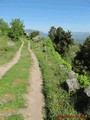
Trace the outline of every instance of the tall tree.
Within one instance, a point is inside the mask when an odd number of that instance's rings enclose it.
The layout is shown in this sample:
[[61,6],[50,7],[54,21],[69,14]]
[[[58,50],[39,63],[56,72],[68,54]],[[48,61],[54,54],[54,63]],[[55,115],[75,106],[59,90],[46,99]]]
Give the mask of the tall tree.
[[39,31],[33,31],[30,35],[31,40],[34,36],[35,37],[39,35]]
[[24,34],[24,27],[23,23],[20,19],[16,18],[18,19],[13,19],[10,24],[11,26],[9,30],[9,32],[8,36],[14,40],[15,40],[15,41],[19,39],[20,36]]
[[87,74],[88,72],[90,75],[90,36],[88,37],[87,37],[84,43],[82,44],[84,45],[80,45],[80,49],[77,53],[74,59],[73,63],[73,67],[74,71],[75,71],[81,74],[85,74],[87,70]]
[[56,29],[53,25],[50,29],[50,32],[49,30],[48,35],[52,41],[54,41],[56,34]]
[[57,29],[53,27],[52,26],[50,31],[49,32],[49,36],[51,40],[52,38],[52,40],[55,45],[55,49],[63,56],[65,56],[66,52],[70,49],[69,48],[74,42],[72,38],[71,32],[70,31],[66,32],[62,29],[64,28],[58,27]]
[[2,34],[7,34],[9,29],[8,23],[6,23],[1,17],[0,22],[0,29]]

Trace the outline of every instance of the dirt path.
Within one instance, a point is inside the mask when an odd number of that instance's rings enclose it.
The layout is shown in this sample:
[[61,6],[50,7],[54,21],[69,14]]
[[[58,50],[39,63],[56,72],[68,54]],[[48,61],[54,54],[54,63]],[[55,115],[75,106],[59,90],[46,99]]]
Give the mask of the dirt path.
[[24,43],[24,41],[22,41],[22,44],[20,48],[13,59],[8,63],[1,66],[0,67],[0,79],[11,67],[17,63],[21,55],[21,53]]
[[44,98],[42,92],[42,81],[41,72],[40,70],[38,61],[35,55],[31,49],[30,48],[30,44],[28,41],[28,49],[30,53],[33,60],[33,64],[31,69],[30,72],[30,89],[29,87],[28,94],[26,96],[27,101],[27,105],[28,105],[25,111],[25,120],[43,120],[43,116],[42,109],[44,106]]

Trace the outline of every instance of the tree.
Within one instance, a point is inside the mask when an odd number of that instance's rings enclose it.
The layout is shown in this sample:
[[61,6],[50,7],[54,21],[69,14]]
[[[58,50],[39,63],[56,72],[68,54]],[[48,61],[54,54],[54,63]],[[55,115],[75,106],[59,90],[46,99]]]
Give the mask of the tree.
[[35,37],[39,35],[39,31],[33,31],[30,35],[31,40],[34,36]]
[[24,33],[24,27],[23,23],[20,19],[16,18],[18,19],[13,19],[10,24],[11,26],[9,30],[8,36],[15,41],[19,39],[19,37],[23,35]]
[[56,34],[56,29],[53,25],[50,29],[49,33],[48,34],[48,35],[52,41],[54,41]]
[[53,27],[52,26],[49,32],[49,36],[51,40],[52,40],[55,45],[55,49],[63,56],[65,56],[66,52],[70,49],[69,48],[74,42],[72,38],[71,32],[70,31],[66,32],[62,29],[64,28],[58,27],[57,29]]
[[90,36],[88,37],[87,37],[84,43],[82,44],[84,45],[80,45],[80,49],[77,53],[73,61],[73,67],[74,71],[80,74],[86,74],[86,72],[90,74]]
[[9,29],[8,23],[7,23],[2,19],[0,19],[0,29],[2,34],[7,34]]

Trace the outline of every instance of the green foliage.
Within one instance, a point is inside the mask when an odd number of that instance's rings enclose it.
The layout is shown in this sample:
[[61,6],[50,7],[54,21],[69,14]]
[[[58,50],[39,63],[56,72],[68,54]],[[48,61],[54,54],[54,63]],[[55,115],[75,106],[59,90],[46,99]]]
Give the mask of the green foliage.
[[63,58],[64,60],[71,64],[72,64],[72,62],[77,52],[78,50],[79,52],[79,44],[75,44],[71,46],[70,47],[68,51]]
[[73,45],[73,40],[71,36],[72,36],[70,31],[66,32],[60,27],[59,27],[56,29],[55,27],[51,27],[51,28],[48,34],[49,36],[52,40],[56,47],[55,46],[56,51],[58,51],[62,56],[66,56],[65,55],[68,51],[71,45]]
[[37,31],[35,31],[31,33],[30,36],[31,39],[34,37],[39,35],[39,32]]
[[2,19],[0,19],[0,26],[1,34],[7,34],[9,29],[8,23],[7,23]]
[[19,19],[13,19],[11,23],[11,26],[9,30],[8,36],[15,41],[19,39],[19,37],[23,35],[24,33],[24,27],[23,22]]
[[85,87],[90,84],[89,77],[84,75],[80,75],[76,74],[78,75],[76,76],[80,83],[81,88],[82,87]]
[[24,120],[23,116],[19,114],[14,114],[16,115],[11,115],[5,118],[5,120]]
[[83,45],[80,46],[80,49],[77,53],[73,61],[73,67],[74,71],[80,74],[90,74],[90,35],[87,39],[86,37],[85,43],[84,41]]
[[49,48],[50,50],[52,55],[59,61],[57,62],[62,62],[60,63],[66,66],[67,66],[67,67],[70,71],[72,68],[72,66],[61,57],[59,53],[58,55],[58,52],[56,52],[53,46],[53,44],[51,40],[44,40],[43,45],[44,46],[50,47]]
[[48,35],[52,41],[54,41],[56,34],[56,28],[53,26],[52,26],[48,34]]

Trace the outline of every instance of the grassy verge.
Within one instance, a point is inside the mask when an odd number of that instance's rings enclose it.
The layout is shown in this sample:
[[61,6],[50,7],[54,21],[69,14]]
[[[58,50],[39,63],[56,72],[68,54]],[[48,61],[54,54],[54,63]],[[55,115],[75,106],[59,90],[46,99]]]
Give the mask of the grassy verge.
[[[45,97],[46,107],[46,116],[45,120],[58,120],[60,119],[56,117],[59,115],[64,116],[75,116],[79,115],[80,117],[80,113],[79,113],[75,110],[73,105],[70,99],[70,94],[68,93],[61,87],[63,83],[67,78],[67,73],[71,68],[71,66],[62,59],[58,53],[54,51],[51,41],[47,40],[43,40],[45,41],[36,42],[32,42],[31,40],[31,46],[33,50],[38,58],[42,73],[43,79],[43,89]],[[76,118],[63,118],[63,120],[76,120]],[[80,120],[80,118],[77,118],[77,120]],[[83,120],[83,118],[81,119]]]
[[4,64],[8,62],[12,59],[19,48],[21,44],[21,41],[14,42],[11,40],[9,40],[11,39],[6,36],[0,36],[0,65]]
[[[29,78],[29,70],[31,63],[30,53],[28,52],[27,45],[28,44],[25,40],[24,48],[23,48],[21,57],[18,63],[9,70],[0,80],[0,110],[1,118],[3,115],[4,114],[9,117],[6,117],[3,118],[6,120],[23,120],[23,119],[22,115],[18,114],[18,110],[21,108],[25,107],[26,105],[25,100],[23,95],[27,92],[27,88],[29,84],[28,82]],[[10,113],[10,115],[8,116],[8,113]]]

